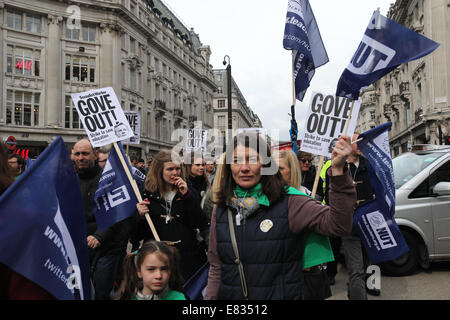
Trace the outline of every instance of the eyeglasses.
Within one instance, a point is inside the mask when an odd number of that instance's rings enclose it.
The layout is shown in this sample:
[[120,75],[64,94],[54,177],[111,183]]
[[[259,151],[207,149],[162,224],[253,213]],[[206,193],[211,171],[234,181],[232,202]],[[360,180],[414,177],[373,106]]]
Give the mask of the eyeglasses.
[[300,159],[300,162],[301,160],[304,164],[305,163],[307,162],[312,163],[312,159]]
[[11,164],[18,163],[18,161],[8,161],[8,164]]

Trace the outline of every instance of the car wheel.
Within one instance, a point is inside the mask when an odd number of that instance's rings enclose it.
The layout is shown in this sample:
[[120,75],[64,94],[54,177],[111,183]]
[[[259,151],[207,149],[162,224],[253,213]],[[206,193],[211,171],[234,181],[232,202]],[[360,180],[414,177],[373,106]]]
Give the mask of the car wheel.
[[415,236],[408,232],[403,232],[403,236],[409,248],[409,251],[397,258],[393,260],[384,262],[380,264],[381,269],[384,274],[391,276],[405,276],[413,274],[418,268],[419,264],[419,254],[418,250],[419,244]]

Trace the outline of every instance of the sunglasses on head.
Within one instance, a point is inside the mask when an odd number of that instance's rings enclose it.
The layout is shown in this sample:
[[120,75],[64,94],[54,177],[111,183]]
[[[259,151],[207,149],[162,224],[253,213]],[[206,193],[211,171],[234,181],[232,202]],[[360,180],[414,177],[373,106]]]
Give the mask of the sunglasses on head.
[[300,161],[302,161],[304,163],[308,162],[312,163],[312,159],[300,159]]

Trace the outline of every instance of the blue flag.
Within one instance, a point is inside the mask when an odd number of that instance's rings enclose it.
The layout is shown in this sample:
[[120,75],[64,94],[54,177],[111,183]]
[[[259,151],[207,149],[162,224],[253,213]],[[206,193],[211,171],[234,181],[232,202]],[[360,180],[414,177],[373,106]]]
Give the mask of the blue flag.
[[439,44],[401,25],[394,21],[383,16],[376,10],[371,18],[362,40],[356,52],[352,58],[349,64],[342,74],[338,82],[336,95],[346,97],[354,100],[358,99],[360,89],[373,83],[397,67],[402,64],[425,56],[434,51],[439,45]]
[[[112,148],[108,157],[107,162],[103,170],[94,199],[94,212],[98,229],[101,231],[121,221],[134,215],[136,211],[136,205],[138,201],[136,196],[115,148]],[[131,168],[127,160],[120,142],[118,142],[119,147],[130,172]]]
[[58,137],[39,157],[30,168],[24,171],[14,184],[9,187],[0,199],[0,261],[12,269],[40,286],[57,298],[66,300],[91,298],[86,224],[85,219],[85,212],[79,185],[72,162],[68,154],[62,138]]
[[209,262],[206,262],[191,278],[187,280],[183,286],[184,291],[188,296],[192,300],[203,300],[203,292],[207,285],[208,276],[209,272],[210,266]]
[[293,50],[293,70],[295,82],[295,95],[298,100],[302,101],[311,80],[315,72],[315,69],[323,65],[329,61],[314,15],[310,6],[308,0],[289,0],[283,41],[283,47],[289,50]]
[[367,251],[370,261],[374,264],[390,260],[395,259],[409,250],[399,228],[394,219],[395,209],[395,188],[392,163],[389,146],[388,132],[391,127],[391,122],[387,122],[358,136],[363,140],[358,142],[358,147],[367,160],[368,171],[371,185],[375,193],[375,199],[358,207],[355,212],[354,217],[354,225]]
[[296,155],[298,151],[297,138],[298,132],[297,123],[295,119],[291,119],[291,125],[290,134],[292,145],[292,150]]
[[26,162],[26,169],[29,169],[33,163],[33,160],[29,157],[27,157]]

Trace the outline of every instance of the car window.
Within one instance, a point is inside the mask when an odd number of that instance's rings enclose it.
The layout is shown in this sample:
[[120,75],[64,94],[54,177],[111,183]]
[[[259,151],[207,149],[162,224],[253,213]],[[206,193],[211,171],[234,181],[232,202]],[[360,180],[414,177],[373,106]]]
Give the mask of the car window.
[[416,198],[429,197],[434,195],[432,190],[435,185],[440,182],[450,182],[450,159],[436,170],[416,188],[409,196],[409,198]]
[[399,188],[427,167],[432,163],[438,158],[445,154],[445,152],[430,152],[414,153],[408,152],[410,153],[405,153],[397,157],[392,160],[393,165],[394,177],[395,188],[398,189]]

